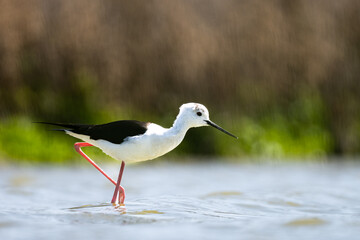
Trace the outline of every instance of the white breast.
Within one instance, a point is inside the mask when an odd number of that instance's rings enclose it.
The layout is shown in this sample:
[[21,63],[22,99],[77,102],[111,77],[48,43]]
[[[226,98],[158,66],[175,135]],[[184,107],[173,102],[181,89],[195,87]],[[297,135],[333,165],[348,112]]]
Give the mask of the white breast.
[[105,153],[110,156],[120,161],[131,162],[136,162],[150,160],[158,157],[163,155],[172,150],[181,143],[185,135],[186,134],[175,134],[171,131],[156,124],[150,123],[148,127],[147,131],[142,135],[135,136],[126,138],[121,144],[116,144],[109,142],[105,140],[92,140],[87,136],[66,131],[70,135],[74,137],[78,138],[95,146],[101,149]]

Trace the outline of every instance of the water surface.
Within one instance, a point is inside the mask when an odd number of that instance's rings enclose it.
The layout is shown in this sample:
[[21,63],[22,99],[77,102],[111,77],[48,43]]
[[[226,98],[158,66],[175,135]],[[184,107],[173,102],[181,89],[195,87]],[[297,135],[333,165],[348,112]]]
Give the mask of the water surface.
[[[113,205],[109,203],[112,197],[113,187],[110,182],[94,169],[90,167],[0,167],[0,233],[1,239],[153,239],[358,239],[360,232],[360,165],[355,163],[331,164],[318,163],[288,164],[281,163],[261,164],[207,163],[182,164],[150,162],[143,164],[127,166],[124,173],[123,184],[126,190],[125,206]],[[103,168],[116,178],[119,165],[108,165]]]

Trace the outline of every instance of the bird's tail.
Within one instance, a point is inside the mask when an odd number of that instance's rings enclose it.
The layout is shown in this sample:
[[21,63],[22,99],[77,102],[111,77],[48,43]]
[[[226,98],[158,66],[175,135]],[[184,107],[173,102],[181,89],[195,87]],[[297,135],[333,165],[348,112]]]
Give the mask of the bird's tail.
[[33,122],[39,124],[44,124],[56,126],[64,127],[64,129],[52,129],[50,130],[57,131],[62,131],[71,130],[69,131],[80,129],[78,128],[82,128],[87,126],[89,125],[77,124],[67,124],[59,123],[43,122]]

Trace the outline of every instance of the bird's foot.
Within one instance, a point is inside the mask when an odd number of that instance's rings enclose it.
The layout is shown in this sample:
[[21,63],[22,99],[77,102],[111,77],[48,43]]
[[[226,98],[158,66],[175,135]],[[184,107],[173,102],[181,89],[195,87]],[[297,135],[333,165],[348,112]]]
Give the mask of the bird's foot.
[[119,186],[119,188],[117,192],[116,191],[116,187],[115,189],[112,201],[111,202],[111,203],[116,204],[124,204],[125,196],[125,189],[121,186]]

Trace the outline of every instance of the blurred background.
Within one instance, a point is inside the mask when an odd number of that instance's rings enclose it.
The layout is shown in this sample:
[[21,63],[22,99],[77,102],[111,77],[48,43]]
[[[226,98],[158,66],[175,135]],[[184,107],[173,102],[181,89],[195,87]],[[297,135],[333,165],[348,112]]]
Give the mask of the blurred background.
[[[152,1],[20,0],[0,0],[0,158],[2,162],[43,162],[64,163],[83,160],[73,150],[74,139],[58,132],[47,131],[48,127],[32,123],[38,121],[99,124],[122,119],[133,119],[155,122],[165,127],[171,126],[183,102],[200,102],[209,108],[211,120],[240,137],[237,141],[215,130],[207,128],[191,129],[182,144],[166,157],[182,159],[193,156],[206,160],[218,157],[240,160],[248,158],[297,159],[303,160],[334,157],[354,157],[360,153],[360,2],[356,0],[291,0],[221,0]],[[92,154],[101,154],[94,149]]]

